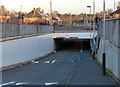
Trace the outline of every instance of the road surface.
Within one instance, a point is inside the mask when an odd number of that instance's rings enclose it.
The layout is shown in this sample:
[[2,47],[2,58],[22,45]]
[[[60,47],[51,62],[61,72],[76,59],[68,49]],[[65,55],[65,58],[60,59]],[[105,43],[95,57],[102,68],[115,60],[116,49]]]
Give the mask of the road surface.
[[58,85],[116,85],[116,83],[109,75],[105,76],[102,76],[101,68],[93,59],[92,61],[92,56],[91,56],[89,51],[83,51],[83,60],[79,60],[80,52],[80,50],[78,49],[63,49],[50,55],[38,61],[33,61],[29,64],[16,68],[2,72],[3,79],[2,85],[55,85],[53,84]]

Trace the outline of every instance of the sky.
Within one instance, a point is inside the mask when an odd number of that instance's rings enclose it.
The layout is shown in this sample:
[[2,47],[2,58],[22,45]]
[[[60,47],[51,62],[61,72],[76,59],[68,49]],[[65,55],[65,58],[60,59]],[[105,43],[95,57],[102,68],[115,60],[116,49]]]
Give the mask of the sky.
[[[52,7],[53,11],[58,11],[58,12],[63,14],[65,13],[78,14],[83,13],[87,13],[91,12],[88,10],[90,9],[86,7],[89,5],[90,7],[91,5],[93,10],[93,0],[52,0]],[[40,8],[45,10],[46,13],[48,13],[50,8],[50,0],[0,0],[0,5],[4,5],[7,10],[14,11],[19,11],[21,10],[25,12],[29,12],[30,11],[34,8],[40,7]],[[99,12],[103,10],[103,0],[95,0],[96,2],[96,12]],[[106,2],[106,9],[113,9],[114,7],[114,0],[105,0]],[[119,1],[120,1],[120,0],[119,0],[115,0],[116,4],[116,7],[118,2]]]

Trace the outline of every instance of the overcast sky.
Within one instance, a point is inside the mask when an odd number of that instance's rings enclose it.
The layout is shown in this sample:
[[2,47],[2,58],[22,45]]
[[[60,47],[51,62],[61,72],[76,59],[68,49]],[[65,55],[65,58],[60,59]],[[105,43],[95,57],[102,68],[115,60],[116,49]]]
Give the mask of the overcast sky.
[[[58,11],[60,13],[73,13],[77,14],[82,13],[87,13],[85,12],[89,13],[89,8],[88,10],[87,5],[91,5],[92,7],[93,3],[93,0],[52,0],[52,5],[53,11]],[[35,8],[39,7],[45,10],[45,12],[49,12],[50,2],[50,0],[0,0],[0,5],[4,5],[6,9],[7,8],[8,10],[12,10],[19,11],[21,7],[22,4],[22,11],[28,12],[32,10],[35,6]],[[96,12],[102,11],[103,10],[102,6],[103,8],[103,3],[102,1],[104,0],[96,0]],[[110,0],[106,0],[106,9],[111,9],[109,8],[113,9],[114,7],[114,0]],[[116,2],[116,6],[118,2],[119,0],[115,0]]]

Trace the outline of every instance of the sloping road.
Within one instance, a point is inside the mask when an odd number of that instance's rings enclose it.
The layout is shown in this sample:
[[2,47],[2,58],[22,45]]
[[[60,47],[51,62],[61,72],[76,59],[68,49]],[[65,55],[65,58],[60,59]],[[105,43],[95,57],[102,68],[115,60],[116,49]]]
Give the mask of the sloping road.
[[83,60],[78,61],[77,58],[79,58],[79,50],[69,49],[65,49],[57,52],[46,57],[45,58],[35,62],[30,63],[30,64],[13,69],[6,71],[5,70],[2,74],[3,78],[3,82],[2,85],[49,85],[53,84],[60,85],[116,85],[116,83],[109,75],[105,76],[102,76],[100,64],[99,66],[96,62],[97,61],[92,60],[92,56],[91,56],[89,51],[84,51],[83,54]]
[[57,52],[54,54],[52,54],[49,56],[36,62],[33,62],[30,64],[23,66],[13,69],[6,71],[5,70],[2,74],[3,78],[3,85],[4,83],[15,82],[11,85],[15,85],[17,83],[24,83],[28,85],[47,85],[45,84],[50,83],[61,84],[67,76],[73,66],[73,63],[74,59],[78,57],[79,55],[79,51],[77,50],[62,50],[58,52]]

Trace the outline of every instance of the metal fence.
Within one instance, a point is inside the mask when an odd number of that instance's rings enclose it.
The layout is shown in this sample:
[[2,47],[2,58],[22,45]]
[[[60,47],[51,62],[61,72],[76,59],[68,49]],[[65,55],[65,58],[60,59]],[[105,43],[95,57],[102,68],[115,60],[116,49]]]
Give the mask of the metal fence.
[[[114,20],[110,20],[106,21],[106,25],[105,36],[106,39],[111,42],[117,46],[119,46],[120,48],[120,19],[116,19]],[[103,35],[103,21],[101,21],[99,22],[98,35],[104,36]]]
[[34,34],[38,34],[49,33],[53,32],[53,26],[49,25],[42,25],[28,24],[14,24],[0,23],[0,38],[12,37],[19,36],[27,35]]
[[82,23],[80,26],[80,23],[78,27],[78,25],[72,25],[68,24],[64,25],[55,25],[54,28],[54,32],[79,32],[84,31],[83,28],[88,27],[91,25],[87,23],[86,25],[86,23]]
[[87,26],[91,26],[88,24],[84,24],[84,26],[80,27],[82,26],[70,25],[52,25],[54,26],[49,25],[45,25],[33,24],[12,24],[4,23],[0,23],[0,38],[12,37],[19,36],[29,35],[36,34],[41,34],[54,33],[52,32],[57,33],[65,33],[63,32],[67,33],[78,32],[84,32],[82,31],[86,32],[90,32],[89,31],[85,31],[83,28]]

